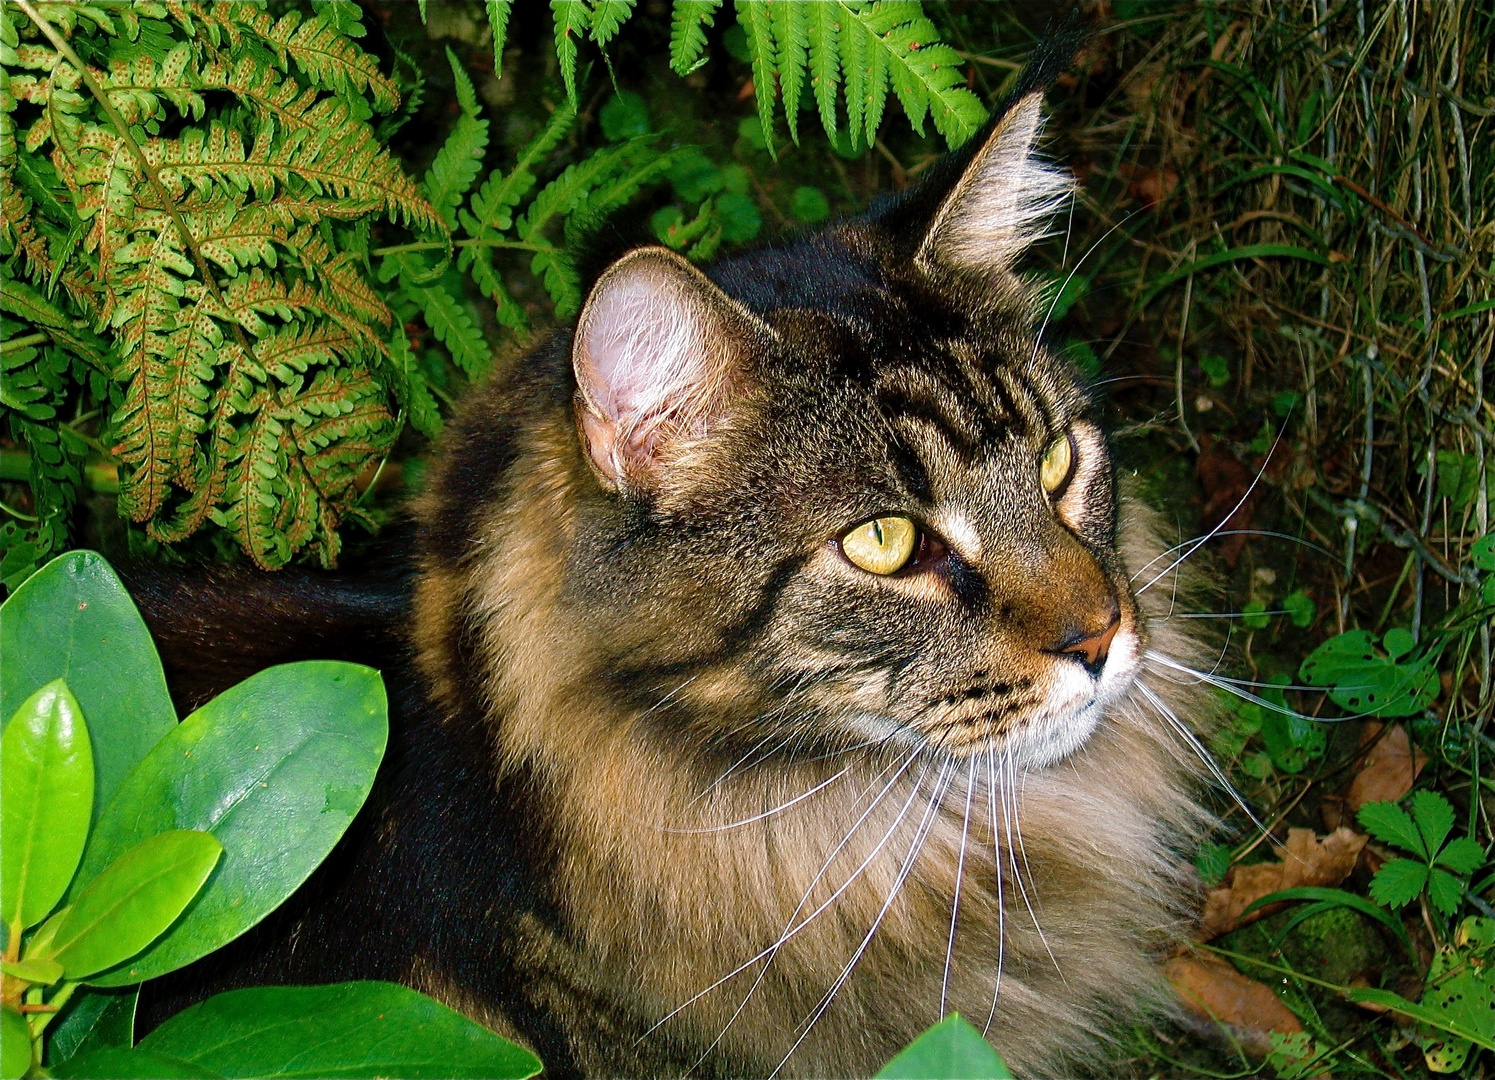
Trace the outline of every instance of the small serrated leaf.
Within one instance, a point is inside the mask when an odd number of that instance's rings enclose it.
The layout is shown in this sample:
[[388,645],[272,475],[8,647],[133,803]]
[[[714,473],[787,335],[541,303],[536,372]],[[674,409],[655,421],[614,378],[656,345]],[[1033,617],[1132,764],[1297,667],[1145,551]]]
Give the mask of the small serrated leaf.
[[1437,852],[1452,829],[1454,818],[1453,808],[1445,798],[1433,791],[1421,789],[1413,793],[1411,801],[1411,812],[1425,845],[1424,853],[1428,855]]
[[1429,855],[1419,831],[1408,814],[1392,802],[1373,802],[1363,805],[1357,815],[1360,824],[1377,839],[1397,846],[1414,853],[1426,859]]
[[1428,880],[1428,867],[1421,863],[1405,859],[1394,859],[1387,862],[1376,874],[1371,883],[1370,895],[1378,904],[1391,907],[1402,907],[1414,900],[1420,895]]
[[1470,875],[1485,863],[1486,857],[1483,849],[1478,842],[1469,837],[1460,837],[1448,843],[1436,857],[1435,863],[1461,875]]
[[1446,871],[1435,867],[1430,870],[1427,885],[1428,897],[1435,907],[1446,915],[1451,915],[1456,912],[1464,892],[1464,883]]

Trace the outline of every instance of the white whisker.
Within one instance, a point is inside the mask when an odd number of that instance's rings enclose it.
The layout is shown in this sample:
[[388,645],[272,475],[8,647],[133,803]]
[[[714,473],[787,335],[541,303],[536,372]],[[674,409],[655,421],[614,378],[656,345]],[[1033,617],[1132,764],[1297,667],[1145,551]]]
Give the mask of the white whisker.
[[972,755],[966,783],[967,788],[961,838],[953,900],[948,944],[941,989],[939,1019],[944,1019],[952,964],[968,839],[972,801],[975,783],[976,756]]
[[983,1036],[989,1031],[994,1021],[1001,986],[1005,954],[1005,898],[1003,890],[1003,877],[1001,841],[997,826],[997,784],[995,763],[996,749],[990,748],[985,755],[988,779],[988,806],[991,822],[998,909],[998,958],[991,1007],[987,1021],[983,1029]]
[[[1016,787],[1016,766],[1011,754],[1003,751],[1001,772],[1004,826],[1007,836],[1009,860],[1025,906],[1036,931],[1057,973],[1064,979],[1062,971],[1039,922],[1033,900],[1036,896],[1036,882],[1034,894],[1030,897],[1027,884],[1017,863],[1018,851],[1023,847],[1019,819],[1019,806]],[[1025,869],[1028,867],[1025,849],[1022,856]],[[1017,844],[1013,844],[1016,831]],[[1010,802],[1010,817],[1007,809]],[[1030,879],[1032,871],[1028,868]]]
[[805,792],[777,806],[748,818],[717,826],[687,829],[659,827],[660,831],[673,834],[692,835],[715,833],[737,828],[763,820],[787,809],[807,799],[844,776],[853,766],[847,765],[838,772]]

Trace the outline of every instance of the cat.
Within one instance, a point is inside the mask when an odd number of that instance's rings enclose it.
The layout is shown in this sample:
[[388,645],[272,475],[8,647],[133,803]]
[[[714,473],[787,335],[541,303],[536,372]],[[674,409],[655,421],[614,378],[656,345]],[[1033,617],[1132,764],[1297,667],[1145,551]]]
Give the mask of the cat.
[[1182,560],[1158,541],[1145,507],[1121,490],[1094,399],[1080,374],[1042,342],[1040,291],[1018,271],[1021,257],[1068,197],[1071,180],[1036,156],[1044,93],[1030,85],[917,187],[854,220],[699,268],[663,247],[638,248],[609,265],[591,289],[576,326],[478,389],[450,430],[413,517],[413,554],[366,582],[297,578],[198,582],[190,618],[186,586],[143,580],[139,589],[182,695],[210,693],[209,652],[234,656],[234,678],[265,662],[313,654],[378,662],[392,691],[392,745],[369,805],[328,864],[278,913],[224,953],[148,988],[143,1027],[208,991],[244,984],[388,977],[415,986],[537,1051],[551,1076],[868,1076],[929,1025],[952,1011],[975,1023],[1021,1076],[1066,1075],[1106,1060],[1115,1031],[1164,1002],[1157,953],[1188,917],[1198,888],[1184,852],[1208,826],[1192,761],[1210,701],[1165,664],[1197,660],[1201,645],[1170,620]]

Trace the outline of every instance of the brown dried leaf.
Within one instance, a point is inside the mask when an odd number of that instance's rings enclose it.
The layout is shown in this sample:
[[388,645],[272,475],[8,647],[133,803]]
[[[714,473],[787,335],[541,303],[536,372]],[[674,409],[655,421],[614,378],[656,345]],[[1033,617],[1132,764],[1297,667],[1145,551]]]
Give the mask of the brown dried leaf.
[[[1290,829],[1283,861],[1235,867],[1223,885],[1209,892],[1199,930],[1199,940],[1206,941],[1237,928],[1246,909],[1263,897],[1280,890],[1304,886],[1333,887],[1343,882],[1353,868],[1367,837],[1342,826],[1320,840],[1311,829]],[[1252,921],[1270,912],[1270,908],[1254,912],[1246,921]]]
[[[1393,725],[1368,752],[1359,771],[1352,781],[1346,796],[1346,806],[1352,814],[1369,802],[1398,800],[1410,791],[1417,776],[1428,761],[1427,755],[1419,750],[1414,753],[1403,725]],[[1376,739],[1383,729],[1381,724],[1373,722],[1367,723],[1361,741],[1363,745]]]
[[1225,440],[1215,440],[1203,435],[1200,440],[1202,451],[1196,463],[1196,469],[1206,500],[1200,514],[1201,525],[1206,531],[1228,533],[1217,540],[1219,555],[1229,566],[1234,567],[1248,538],[1246,533],[1251,527],[1259,490],[1253,488],[1254,473],[1238,460]]
[[1202,1020],[1224,1025],[1245,1050],[1257,1056],[1264,1056],[1271,1048],[1270,1037],[1273,1032],[1288,1034],[1303,1031],[1302,1024],[1269,987],[1240,973],[1231,965],[1212,955],[1177,956],[1165,965],[1164,972],[1187,1011]]

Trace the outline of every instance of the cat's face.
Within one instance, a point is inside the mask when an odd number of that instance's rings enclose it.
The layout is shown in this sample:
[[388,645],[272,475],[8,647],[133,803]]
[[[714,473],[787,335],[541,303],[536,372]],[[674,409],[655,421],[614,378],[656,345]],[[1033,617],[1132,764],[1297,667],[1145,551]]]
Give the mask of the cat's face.
[[636,251],[604,274],[583,313],[574,348],[578,430],[600,487],[574,555],[577,607],[586,609],[621,692],[668,705],[650,710],[651,723],[692,733],[730,753],[881,742],[964,755],[997,748],[1025,767],[1041,767],[1075,750],[1130,683],[1140,657],[1140,621],[1115,544],[1116,499],[1109,453],[1076,374],[1037,343],[1032,299],[1010,269],[1039,217],[1049,212],[1064,183],[1028,157],[1038,123],[1038,100],[1020,102],[913,229],[897,207],[782,249],[755,253],[711,270],[713,281],[663,250]]

